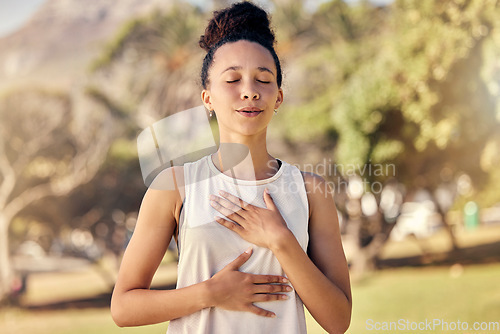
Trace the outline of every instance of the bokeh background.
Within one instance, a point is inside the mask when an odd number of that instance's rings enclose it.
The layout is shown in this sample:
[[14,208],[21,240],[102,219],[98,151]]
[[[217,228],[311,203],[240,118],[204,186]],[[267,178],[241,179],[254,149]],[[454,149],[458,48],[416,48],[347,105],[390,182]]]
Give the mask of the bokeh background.
[[[322,175],[335,193],[343,241],[350,268],[354,302],[350,333],[414,333],[417,324],[427,321],[437,325],[419,332],[440,333],[500,333],[500,133],[500,0],[411,0],[363,1],[265,0],[256,2],[270,11],[278,40],[277,50],[283,62],[285,101],[269,127],[269,153],[301,168]],[[140,170],[136,146],[137,135],[149,125],[168,116],[201,105],[198,74],[204,54],[196,44],[212,12],[233,1],[143,0],[28,0],[0,3],[0,256],[0,333],[164,333],[168,324],[122,329],[112,323],[108,306],[120,259],[133,230],[145,187]],[[153,288],[175,288],[177,254],[172,244],[154,279]],[[310,333],[324,333],[309,315],[308,324]],[[386,331],[391,321],[400,325]]]

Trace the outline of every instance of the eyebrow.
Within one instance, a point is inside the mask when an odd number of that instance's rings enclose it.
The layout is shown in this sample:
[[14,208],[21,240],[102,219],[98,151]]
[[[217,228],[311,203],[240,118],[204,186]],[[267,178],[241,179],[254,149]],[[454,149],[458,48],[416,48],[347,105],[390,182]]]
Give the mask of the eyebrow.
[[[240,66],[230,66],[221,72],[221,74],[222,74],[227,71],[231,70],[238,71],[236,70],[240,70],[243,68]],[[273,76],[275,75],[269,68],[265,67],[258,67],[257,69],[261,72],[268,72],[272,74]]]

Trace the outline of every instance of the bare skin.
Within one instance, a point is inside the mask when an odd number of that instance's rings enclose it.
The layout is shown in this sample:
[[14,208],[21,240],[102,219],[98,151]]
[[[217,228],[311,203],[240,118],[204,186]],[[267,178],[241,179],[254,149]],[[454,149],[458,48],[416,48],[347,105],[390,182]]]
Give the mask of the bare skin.
[[[158,179],[170,183],[175,178],[175,190],[155,190],[154,185],[148,190],[142,203],[135,231],[124,256],[112,299],[111,309],[113,318],[119,326],[134,326],[162,322],[188,315],[207,307],[214,307],[251,312],[262,316],[273,317],[273,313],[255,306],[254,302],[277,300],[284,300],[291,289],[286,278],[272,275],[255,275],[241,272],[237,269],[252,256],[250,248],[208,280],[180,289],[164,291],[149,290],[152,278],[165,252],[171,238],[175,237],[184,195],[182,167],[174,167],[164,171]],[[344,333],[349,326],[351,313],[351,294],[347,264],[341,243],[336,208],[331,194],[322,178],[313,174],[303,173],[309,204],[309,248],[307,253],[302,249],[277,209],[270,194],[263,193],[266,208],[255,207],[230,194],[225,193],[213,194],[208,200],[224,216],[237,222],[239,226],[223,218],[216,219],[220,224],[237,233],[244,239],[257,245],[269,248],[274,254],[308,310],[323,328],[330,333]],[[202,92],[202,101],[208,109],[216,111],[222,143],[239,143],[247,146],[250,151],[251,159],[246,159],[233,168],[230,176],[242,179],[265,179],[277,171],[277,162],[267,151],[266,141],[267,127],[273,116],[274,109],[278,109],[283,100],[283,91],[276,85],[276,68],[272,57],[268,50],[256,43],[245,41],[239,41],[221,46],[216,52],[209,75],[210,87]],[[244,107],[255,107],[262,111],[256,117],[247,117],[236,111]],[[211,157],[217,168],[227,173],[221,166],[220,151]]]

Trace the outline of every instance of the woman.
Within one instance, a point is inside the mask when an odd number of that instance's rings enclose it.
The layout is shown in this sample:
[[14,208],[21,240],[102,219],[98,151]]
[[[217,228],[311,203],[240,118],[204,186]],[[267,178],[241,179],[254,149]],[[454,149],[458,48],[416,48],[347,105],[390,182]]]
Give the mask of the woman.
[[[266,12],[249,2],[242,2],[215,13],[200,41],[200,46],[207,50],[201,74],[203,89],[201,97],[206,108],[217,115],[221,145],[216,153],[180,167],[168,168],[157,177],[144,197],[134,234],[125,253],[112,299],[111,309],[114,320],[120,326],[134,326],[170,321],[168,333],[306,333],[303,304],[323,328],[330,333],[344,333],[349,326],[351,313],[351,296],[348,270],[341,243],[335,204],[324,180],[317,175],[300,172],[296,167],[272,157],[266,147],[267,126],[283,101],[281,66],[274,48],[274,37]],[[176,238],[179,248],[178,289],[165,291],[149,291],[150,283],[172,237]],[[175,184],[175,190],[166,190],[165,184]],[[243,159],[233,159],[241,153],[246,150]]]

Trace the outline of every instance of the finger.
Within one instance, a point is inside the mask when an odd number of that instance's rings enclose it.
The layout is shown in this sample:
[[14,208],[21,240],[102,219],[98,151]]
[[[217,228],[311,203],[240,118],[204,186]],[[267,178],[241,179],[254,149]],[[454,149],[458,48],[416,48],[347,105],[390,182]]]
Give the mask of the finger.
[[252,282],[256,284],[271,283],[288,283],[289,281],[286,277],[274,275],[264,275],[252,274]]
[[217,203],[223,207],[235,213],[238,213],[244,211],[244,209],[238,205],[237,205],[230,201],[224,198],[219,197],[211,194],[210,199],[213,201]]
[[273,312],[265,310],[256,306],[252,304],[250,304],[247,310],[257,315],[267,317],[276,317],[276,313],[275,315]]
[[219,194],[236,205],[243,209],[247,208],[245,207],[252,205],[235,196],[220,189]]
[[214,200],[210,201],[210,205],[215,209],[226,217],[233,220],[237,222],[240,222],[242,218],[238,213],[221,205],[218,201],[212,201]]
[[290,298],[287,295],[283,294],[256,294],[252,297],[252,301],[255,302],[264,302],[271,301],[286,300]]
[[277,208],[269,192],[268,188],[265,188],[263,196],[266,206],[266,208],[271,209],[275,209]]
[[231,221],[225,219],[220,217],[215,216],[214,218],[217,223],[218,221],[218,223],[240,235],[244,230],[244,228],[240,225]]
[[235,270],[239,269],[239,267],[243,265],[250,257],[253,251],[253,250],[250,246],[246,251],[239,255],[237,258],[227,265],[226,264],[226,268],[229,268]]
[[284,284],[256,284],[253,289],[254,293],[259,294],[273,294],[283,292],[290,292],[292,291],[292,287],[288,285]]

